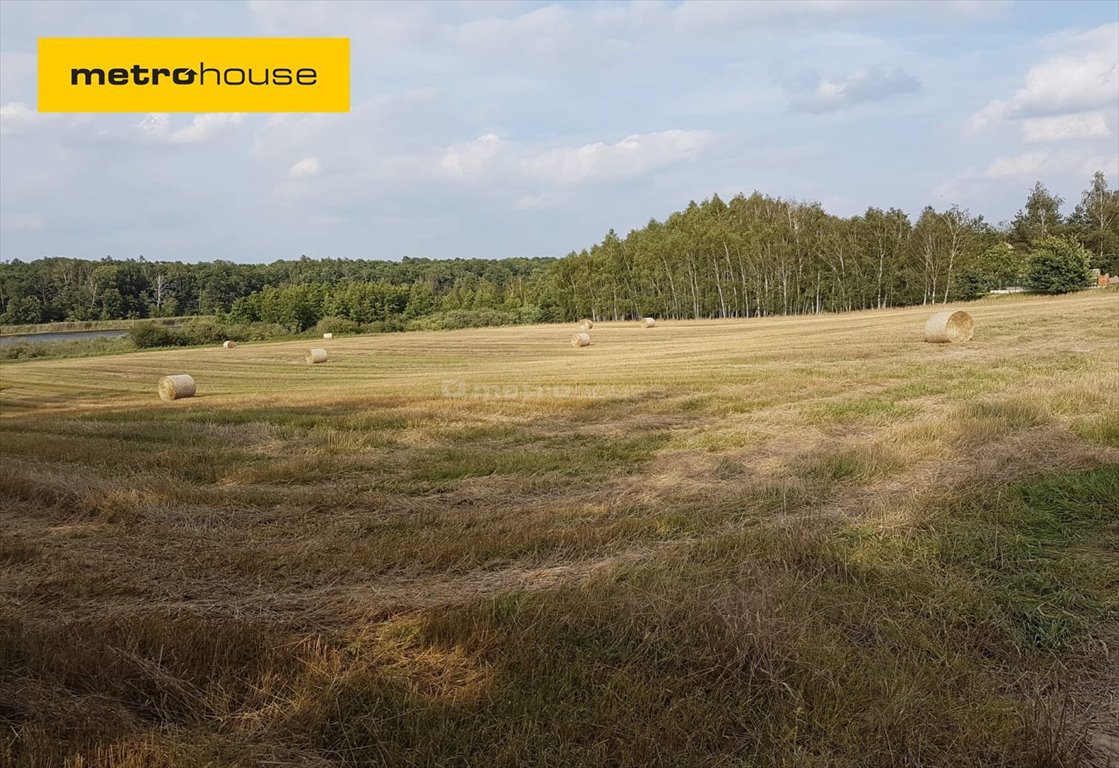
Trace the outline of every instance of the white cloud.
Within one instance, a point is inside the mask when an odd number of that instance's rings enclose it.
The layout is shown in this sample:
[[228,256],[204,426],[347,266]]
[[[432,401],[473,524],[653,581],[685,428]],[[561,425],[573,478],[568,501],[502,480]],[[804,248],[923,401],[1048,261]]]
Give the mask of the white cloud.
[[1102,170],[1105,174],[1113,176],[1119,172],[1119,153],[1108,156],[1075,151],[1056,151],[1045,149],[1038,149],[1011,156],[1005,156],[995,159],[983,172],[982,177],[989,179],[1016,178],[1040,178],[1051,174],[1072,173],[1088,177],[1097,170]]
[[245,115],[240,113],[208,113],[195,116],[190,124],[175,130],[171,130],[171,117],[165,113],[148,113],[137,125],[144,140],[154,143],[173,144],[193,144],[205,142],[213,138],[228,127],[238,125],[244,121]]
[[1012,108],[1008,102],[1000,100],[993,100],[969,117],[965,125],[966,130],[970,133],[978,133],[1006,120]]
[[1103,137],[1110,135],[1104,114],[1097,112],[1090,112],[1051,117],[1030,118],[1023,121],[1022,126],[1024,138],[1027,142],[1043,142],[1082,138]]
[[319,36],[346,36],[357,35],[399,45],[407,45],[407,38],[424,31],[430,24],[431,9],[417,3],[399,2],[326,2],[319,0],[286,0],[282,3],[271,0],[249,0],[247,6],[254,24],[270,35],[284,35],[297,34]]
[[[1008,99],[992,101],[972,115],[967,124],[970,131],[980,131],[1008,120],[1067,115],[1113,106],[1119,102],[1119,24],[1107,24],[1076,36],[1055,37],[1051,42],[1058,41],[1074,50],[1047,59],[1027,70],[1025,84]],[[1035,123],[1028,134],[1037,137],[1046,133],[1048,129],[1036,127],[1041,123]],[[1054,138],[1070,138],[1058,131]],[[1040,138],[1026,138],[1032,141],[1049,140]],[[1090,136],[1107,135],[1098,133],[1082,134]]]
[[289,170],[288,175],[293,178],[308,178],[317,175],[321,172],[321,165],[317,157],[307,157],[293,164]]
[[250,156],[263,159],[289,156],[301,146],[305,146],[308,142],[317,140],[323,132],[341,123],[341,115],[334,113],[278,113],[268,117],[264,124],[256,129],[250,148]]
[[576,147],[565,147],[552,149],[522,161],[521,166],[524,171],[548,181],[559,183],[578,183],[583,181],[616,179],[635,176],[694,157],[711,141],[712,134],[707,131],[672,130],[656,133],[630,135],[615,144],[597,142]]
[[469,47],[490,50],[500,49],[521,45],[530,40],[533,46],[551,47],[566,39],[572,31],[570,18],[571,12],[557,5],[548,5],[512,18],[491,17],[467,22],[457,27],[456,34],[461,42]]
[[0,134],[14,134],[29,131],[45,117],[28,105],[22,102],[10,102],[0,106]]
[[153,141],[161,141],[166,139],[170,133],[170,115],[166,113],[149,113],[144,116],[136,126],[144,137]]
[[495,134],[485,134],[472,141],[465,144],[449,147],[440,160],[439,167],[447,175],[454,177],[461,177],[477,173],[490,163],[501,150],[504,144],[503,140]]
[[251,157],[262,160],[286,160],[313,152],[335,172],[358,165],[381,162],[385,157],[402,152],[430,148],[434,142],[433,132],[447,143],[442,133],[454,129],[454,123],[446,118],[440,110],[442,103],[437,89],[427,86],[382,94],[354,103],[349,113],[280,113],[254,124],[249,151]]
[[170,137],[170,142],[182,144],[197,143],[205,141],[211,138],[226,127],[241,124],[244,120],[244,114],[236,113],[215,113],[195,116],[190,125],[173,132]]
[[504,68],[507,61],[516,60],[520,72],[531,71],[599,73],[606,69],[616,73],[638,67],[649,55],[649,37],[665,33],[671,16],[652,3],[635,3],[628,6],[612,6],[588,4],[586,8],[557,4],[547,5],[510,17],[493,15],[448,27],[445,31],[449,44],[474,60],[497,63]]
[[970,201],[993,194],[998,194],[997,190],[1013,189],[1015,196],[1035,181],[1042,180],[1052,188],[1077,189],[1098,170],[1111,178],[1119,174],[1119,153],[1100,153],[1089,148],[1056,150],[1044,147],[998,157],[983,168],[969,167],[962,172],[936,185],[933,191],[935,198],[947,203]]
[[1000,157],[993,161],[982,174],[984,178],[1029,177],[1040,175],[1049,168],[1052,156],[1048,150],[1033,150],[1017,155]]
[[881,101],[896,95],[918,91],[921,83],[916,78],[900,69],[887,71],[878,66],[848,76],[825,79],[817,78],[808,90],[793,97],[791,104],[794,110],[810,112],[827,112],[852,107],[862,103]]
[[832,21],[838,21],[911,15],[950,20],[980,20],[1001,15],[1012,5],[1008,0],[804,0],[798,3],[785,0],[754,0],[750,2],[728,2],[724,0],[686,0],[675,9],[675,20],[691,27],[720,28],[777,24],[815,26]]
[[1023,115],[1057,114],[1106,106],[1119,101],[1119,41],[1109,49],[1078,55],[1063,56],[1050,59],[1030,69],[1027,75],[1025,86],[1017,91],[1011,101],[1013,111]]

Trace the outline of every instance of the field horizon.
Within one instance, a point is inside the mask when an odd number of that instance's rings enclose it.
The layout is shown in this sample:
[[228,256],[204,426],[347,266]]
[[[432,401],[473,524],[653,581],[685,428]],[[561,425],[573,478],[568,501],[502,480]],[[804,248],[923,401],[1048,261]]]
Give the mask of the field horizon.
[[[594,324],[590,347],[571,347],[575,324],[422,331],[0,363],[0,763],[34,766],[302,765],[1111,766],[1119,759],[1119,292],[1095,290],[1059,297],[1028,296],[824,315]],[[977,323],[971,342],[925,344],[924,320],[950,307],[967,311]],[[197,396],[165,403],[155,393],[160,376],[192,374]],[[308,366],[302,355],[311,346],[328,349],[327,363]]]

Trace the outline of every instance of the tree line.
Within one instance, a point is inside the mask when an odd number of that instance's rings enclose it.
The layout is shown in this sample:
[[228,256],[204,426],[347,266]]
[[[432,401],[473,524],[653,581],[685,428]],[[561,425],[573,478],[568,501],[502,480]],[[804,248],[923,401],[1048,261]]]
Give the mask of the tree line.
[[902,210],[870,208],[864,214],[847,218],[829,214],[818,204],[754,194],[724,201],[716,195],[620,237],[612,229],[601,242],[563,258],[354,260],[306,258],[258,265],[216,261],[191,264],[140,259],[91,261],[65,258],[0,263],[0,323],[15,324],[78,320],[214,315],[240,322],[262,322],[301,332],[329,319],[382,330],[437,326],[447,318],[460,325],[501,322],[566,321],[581,317],[614,320],[650,315],[672,318],[712,318],[814,313],[937,303],[976,298],[997,287],[1026,286],[1049,293],[1075,290],[1089,284],[1089,266],[1119,274],[1119,191],[1110,189],[1103,173],[1097,172],[1069,215],[1062,212],[1063,201],[1038,181],[1011,222],[995,226],[957,205],[940,212],[927,206],[914,221]]

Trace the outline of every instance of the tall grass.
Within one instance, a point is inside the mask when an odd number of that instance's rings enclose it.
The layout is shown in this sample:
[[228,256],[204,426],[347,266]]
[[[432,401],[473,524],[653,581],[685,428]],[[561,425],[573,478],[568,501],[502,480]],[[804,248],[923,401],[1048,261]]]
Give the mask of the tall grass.
[[138,324],[149,323],[167,326],[179,325],[193,318],[189,316],[179,316],[147,319],[116,320],[60,321],[36,324],[6,325],[0,325],[0,336],[103,330],[127,330]]

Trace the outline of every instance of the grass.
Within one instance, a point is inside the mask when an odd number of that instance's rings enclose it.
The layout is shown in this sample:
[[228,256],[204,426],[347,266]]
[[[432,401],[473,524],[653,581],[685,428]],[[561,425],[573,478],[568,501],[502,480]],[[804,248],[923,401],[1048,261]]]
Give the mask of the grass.
[[[666,323],[651,331],[602,323],[590,348],[571,349],[566,327],[538,326],[334,339],[326,366],[302,364],[304,341],[0,364],[0,764],[36,766],[479,765],[751,766],[1102,766],[1117,758],[1113,692],[1119,688],[1119,445],[1114,441],[1119,384],[1104,347],[1118,342],[1114,294],[976,302],[977,336],[968,345],[925,345],[922,309],[804,318]],[[193,373],[199,397],[164,404],[154,394],[159,375]]]
[[128,337],[101,337],[84,339],[37,342],[29,340],[0,344],[0,360],[9,360],[82,357],[125,353],[134,350],[133,342]]
[[138,324],[147,323],[154,323],[160,325],[178,325],[193,318],[192,315],[173,317],[143,319],[68,321],[48,322],[50,323],[0,325],[0,336],[102,330],[127,330]]

